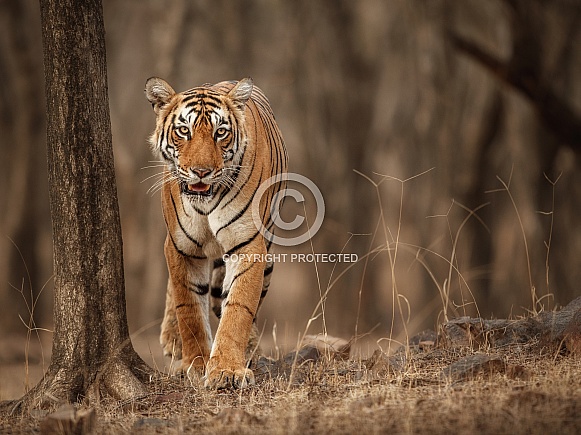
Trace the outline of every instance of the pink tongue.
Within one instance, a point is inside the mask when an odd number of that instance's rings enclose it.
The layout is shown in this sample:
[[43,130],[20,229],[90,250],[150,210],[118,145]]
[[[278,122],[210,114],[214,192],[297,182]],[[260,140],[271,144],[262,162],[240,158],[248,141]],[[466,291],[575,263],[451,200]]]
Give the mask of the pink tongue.
[[210,185],[203,183],[197,183],[195,184],[188,184],[188,190],[192,192],[205,192],[209,190],[210,186]]

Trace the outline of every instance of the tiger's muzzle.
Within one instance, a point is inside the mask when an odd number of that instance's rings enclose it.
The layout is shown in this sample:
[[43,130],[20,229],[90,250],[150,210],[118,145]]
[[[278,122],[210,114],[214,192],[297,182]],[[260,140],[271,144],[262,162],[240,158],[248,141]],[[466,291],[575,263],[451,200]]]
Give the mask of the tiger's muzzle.
[[205,197],[209,197],[213,195],[214,188],[212,184],[207,184],[202,182],[194,183],[181,182],[180,185],[182,193],[187,195]]

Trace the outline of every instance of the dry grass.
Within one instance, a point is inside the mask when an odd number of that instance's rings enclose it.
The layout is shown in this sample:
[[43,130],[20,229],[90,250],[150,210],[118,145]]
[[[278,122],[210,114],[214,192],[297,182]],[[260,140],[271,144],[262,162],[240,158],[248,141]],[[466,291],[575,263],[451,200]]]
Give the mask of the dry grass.
[[[541,347],[537,342],[515,344],[499,349],[433,345],[402,348],[391,358],[383,354],[365,360],[357,357],[345,360],[322,357],[316,361],[293,367],[291,380],[283,369],[281,377],[258,375],[256,385],[241,391],[210,391],[203,388],[201,380],[196,382],[158,372],[148,385],[149,394],[131,402],[120,402],[110,398],[89,405],[97,414],[95,434],[129,433],[144,434],[218,433],[255,434],[298,433],[303,434],[329,433],[453,434],[581,434],[581,356]],[[402,185],[399,221],[392,232],[381,213],[374,238],[381,241],[364,258],[382,251],[388,252],[392,275],[393,317],[405,318],[401,301],[406,299],[397,288],[396,263],[399,250],[409,247],[399,237],[404,184],[418,176],[404,180],[394,179]],[[468,303],[477,304],[456,264],[456,241],[467,219],[478,218],[472,209],[455,234],[450,230],[453,249],[447,261],[449,268],[448,276],[443,279],[432,277],[442,299],[444,318],[451,303],[450,286],[454,274],[466,292]],[[473,376],[447,377],[441,373],[452,364],[469,356],[492,353],[501,361],[500,368],[481,371]],[[37,433],[44,417],[59,407],[55,405],[52,409],[35,410],[18,417],[0,417],[0,434]],[[312,315],[313,320],[324,313],[324,301],[333,286],[334,280],[326,289]],[[380,209],[379,184],[394,177],[385,176],[377,183],[362,174],[377,190]],[[539,300],[531,283],[532,313],[537,311]],[[393,323],[386,341],[395,344]],[[509,185],[501,181],[510,196]],[[444,256],[425,249],[430,255]],[[550,241],[547,245],[548,259]]]
[[[401,367],[385,370],[374,370],[369,361],[344,361],[323,359],[297,368],[294,380],[259,378],[256,386],[240,391],[207,391],[199,384],[161,374],[151,381],[149,395],[133,402],[119,402],[109,398],[91,406],[97,411],[96,433],[110,434],[115,433],[252,433],[480,433],[575,434],[581,432],[581,367],[576,356],[540,352],[536,345],[526,345],[503,350],[501,354],[508,369],[453,383],[439,375],[443,369],[459,359],[477,352],[467,348],[451,349],[407,350],[407,361]],[[37,432],[43,417],[52,410],[36,410],[21,417],[4,420],[0,426],[0,434]]]

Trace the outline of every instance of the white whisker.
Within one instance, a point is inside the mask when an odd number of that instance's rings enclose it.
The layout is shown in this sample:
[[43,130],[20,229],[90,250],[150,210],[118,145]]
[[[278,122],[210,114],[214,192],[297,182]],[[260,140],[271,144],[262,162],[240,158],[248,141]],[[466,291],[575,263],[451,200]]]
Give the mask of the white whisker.
[[145,166],[140,169],[146,169],[162,167],[167,167],[167,162],[159,160],[152,160],[147,162],[151,164],[152,165]]
[[143,170],[147,169],[158,168],[162,168],[168,166],[165,164],[163,164],[159,163],[161,164],[150,165],[139,168]]
[[231,189],[235,188],[239,192],[241,188],[235,184],[235,180],[234,179],[230,174],[227,173],[223,175],[223,177],[217,182],[221,185],[227,189]]
[[164,172],[159,172],[161,173],[156,173],[147,177],[140,182],[142,183],[155,177],[162,177],[166,175],[168,173]]
[[148,177],[148,179],[156,176],[160,176],[160,178],[154,182],[152,186],[148,189],[147,193],[152,195],[156,193],[162,189],[166,184],[171,183],[176,183],[180,181],[179,177],[175,173],[171,172],[164,171],[164,172],[156,174],[152,177]]

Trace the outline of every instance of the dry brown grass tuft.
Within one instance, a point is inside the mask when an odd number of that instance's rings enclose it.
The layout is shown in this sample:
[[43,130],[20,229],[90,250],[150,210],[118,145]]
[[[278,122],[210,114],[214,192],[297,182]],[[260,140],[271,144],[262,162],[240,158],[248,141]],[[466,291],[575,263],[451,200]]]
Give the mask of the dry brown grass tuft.
[[[241,391],[209,391],[204,389],[201,382],[192,384],[188,380],[160,374],[150,382],[148,395],[132,402],[120,402],[110,399],[92,405],[97,413],[96,433],[108,434],[121,433],[153,434],[204,433],[270,434],[277,433],[482,433],[572,434],[581,433],[581,364],[578,356],[543,351],[534,343],[511,346],[488,352],[484,349],[411,346],[401,350],[399,360],[382,354],[364,361],[332,359],[323,356],[315,362],[307,361],[295,368],[292,380],[283,371],[278,378],[259,376],[257,385]],[[470,361],[474,355],[492,355],[499,358],[503,363],[456,379],[441,374],[458,361]],[[24,417],[4,419],[0,425],[0,433],[30,433],[38,430],[42,418],[53,410],[35,410]]]

